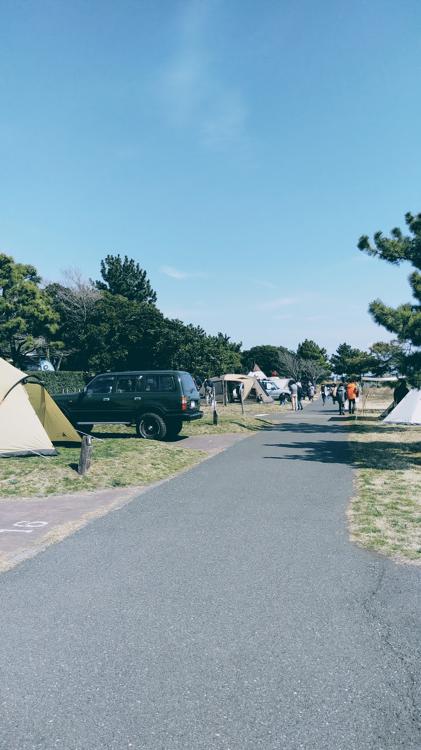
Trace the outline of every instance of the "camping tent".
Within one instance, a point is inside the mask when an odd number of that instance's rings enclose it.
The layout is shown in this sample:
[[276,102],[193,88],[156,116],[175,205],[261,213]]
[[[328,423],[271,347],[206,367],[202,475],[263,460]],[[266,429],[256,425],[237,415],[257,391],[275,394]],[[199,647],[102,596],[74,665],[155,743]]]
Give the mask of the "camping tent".
[[57,453],[51,441],[80,443],[81,439],[76,431],[40,382],[26,382],[29,376],[13,366],[0,357],[0,456],[15,456],[36,454],[51,455]]
[[258,399],[265,403],[272,403],[273,399],[267,395],[256,377],[251,377],[247,375],[239,374],[226,374],[219,377],[210,378],[215,390],[216,401],[225,402],[230,391],[237,386],[242,385],[242,396],[243,400],[247,399],[253,389]]
[[263,380],[267,379],[266,375],[265,374],[260,368],[258,364],[255,364],[252,369],[248,374],[249,377],[255,377],[259,380]]
[[421,390],[417,389],[411,389],[407,394],[387,416],[384,420],[384,422],[409,424],[421,424]]

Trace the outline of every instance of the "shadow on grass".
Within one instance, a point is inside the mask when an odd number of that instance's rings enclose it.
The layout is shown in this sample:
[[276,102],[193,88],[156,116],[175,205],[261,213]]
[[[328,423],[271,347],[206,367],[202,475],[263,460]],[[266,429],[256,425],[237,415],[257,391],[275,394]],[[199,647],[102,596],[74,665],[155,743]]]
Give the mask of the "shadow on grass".
[[91,434],[92,437],[100,440],[103,439],[131,439],[136,438],[136,432],[103,432],[93,431]]
[[392,471],[405,469],[421,465],[421,443],[400,444],[395,442],[377,441],[367,443],[348,440],[319,440],[315,442],[304,441],[306,442],[267,444],[270,448],[285,451],[285,455],[273,456],[264,456],[265,460],[302,461],[310,461],[320,463],[345,464],[355,468],[388,470]]

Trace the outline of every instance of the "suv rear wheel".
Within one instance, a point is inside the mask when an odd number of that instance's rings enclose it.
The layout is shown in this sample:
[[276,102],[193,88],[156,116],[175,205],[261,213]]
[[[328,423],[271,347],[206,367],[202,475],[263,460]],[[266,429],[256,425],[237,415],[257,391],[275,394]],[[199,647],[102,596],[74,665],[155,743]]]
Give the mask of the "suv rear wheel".
[[152,413],[144,413],[136,423],[136,432],[137,436],[147,439],[163,440],[167,433],[167,427],[163,419],[158,414]]

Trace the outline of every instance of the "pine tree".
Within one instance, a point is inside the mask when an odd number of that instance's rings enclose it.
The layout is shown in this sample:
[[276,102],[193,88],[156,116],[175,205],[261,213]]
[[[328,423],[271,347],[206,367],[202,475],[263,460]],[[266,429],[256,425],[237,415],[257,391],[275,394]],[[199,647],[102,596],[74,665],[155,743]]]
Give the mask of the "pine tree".
[[410,234],[404,235],[400,228],[391,229],[390,237],[385,237],[381,231],[375,233],[373,239],[374,244],[370,243],[368,236],[362,236],[357,244],[359,249],[369,254],[380,258],[394,265],[398,265],[404,261],[409,261],[415,269],[410,275],[409,279],[414,301],[403,304],[395,308],[388,306],[378,298],[369,304],[369,310],[375,321],[397,336],[398,341],[407,346],[409,352],[404,359],[404,366],[407,373],[413,376],[413,380],[418,380],[421,367],[421,353],[418,348],[421,344],[421,213],[414,216],[407,212],[405,219]]
[[103,280],[94,282],[97,290],[110,292],[110,294],[122,296],[130,300],[142,303],[144,302],[154,304],[158,301],[156,293],[152,288],[147,276],[146,271],[141,268],[139,264],[125,255],[123,260],[119,254],[117,255],[107,255],[105,259],[101,261],[101,275]]

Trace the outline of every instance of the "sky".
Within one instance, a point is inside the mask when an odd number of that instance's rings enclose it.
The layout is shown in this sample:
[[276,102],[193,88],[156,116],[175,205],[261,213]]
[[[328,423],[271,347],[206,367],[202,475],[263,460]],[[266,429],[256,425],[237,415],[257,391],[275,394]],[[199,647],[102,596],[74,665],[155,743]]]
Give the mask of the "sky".
[[362,348],[392,335],[373,323],[366,307],[376,297],[393,306],[410,300],[407,265],[397,268],[357,251],[358,237],[404,225],[404,213],[421,211],[421,3],[417,0],[352,0],[300,0],[71,0],[0,0],[0,249],[20,262],[33,263],[46,282],[60,280],[66,268],[78,268],[86,278],[99,279],[100,260],[110,253],[130,256],[146,269],[164,314],[200,325],[211,334],[222,330],[246,348],[264,343],[294,348],[305,338],[313,338],[332,353],[343,340]]

